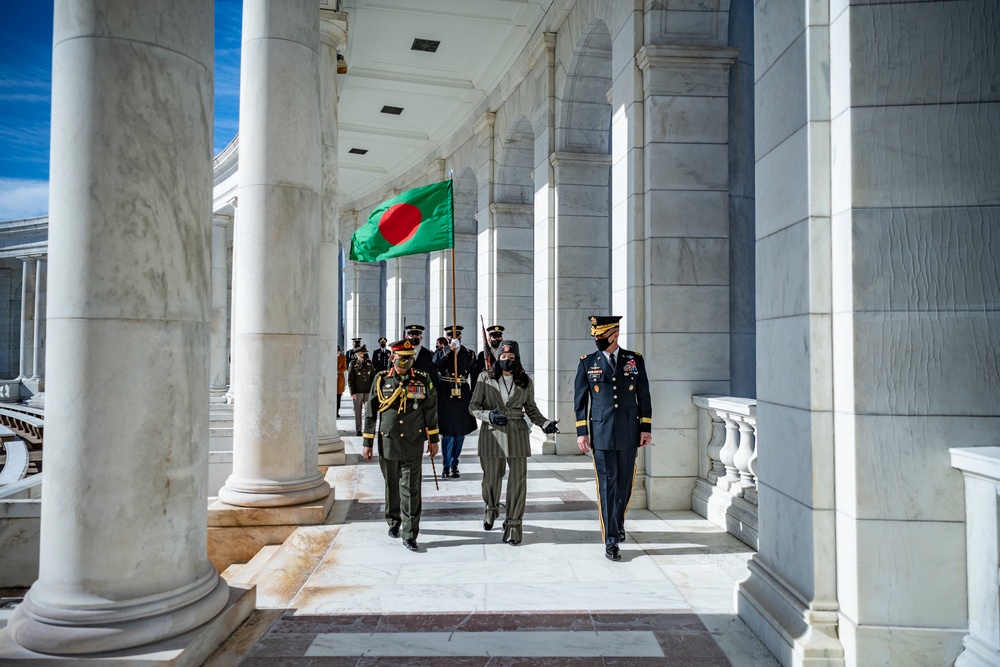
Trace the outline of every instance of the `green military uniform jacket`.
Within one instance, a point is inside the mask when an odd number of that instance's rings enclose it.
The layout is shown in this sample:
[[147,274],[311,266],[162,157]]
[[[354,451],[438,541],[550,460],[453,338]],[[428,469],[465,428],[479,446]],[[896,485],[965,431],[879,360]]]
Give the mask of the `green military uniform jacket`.
[[427,373],[412,369],[405,375],[397,375],[394,369],[377,373],[369,397],[369,408],[366,413],[363,435],[365,447],[372,447],[376,432],[379,436],[379,456],[389,460],[412,461],[422,458],[426,442],[437,443],[439,438],[437,406],[437,391]]

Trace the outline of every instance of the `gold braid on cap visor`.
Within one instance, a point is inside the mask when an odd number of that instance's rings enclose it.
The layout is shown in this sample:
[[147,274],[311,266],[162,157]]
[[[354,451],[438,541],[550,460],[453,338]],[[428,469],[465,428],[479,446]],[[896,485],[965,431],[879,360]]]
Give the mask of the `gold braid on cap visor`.
[[614,323],[599,325],[591,325],[591,336],[601,336],[613,329],[617,328],[621,325],[618,322]]

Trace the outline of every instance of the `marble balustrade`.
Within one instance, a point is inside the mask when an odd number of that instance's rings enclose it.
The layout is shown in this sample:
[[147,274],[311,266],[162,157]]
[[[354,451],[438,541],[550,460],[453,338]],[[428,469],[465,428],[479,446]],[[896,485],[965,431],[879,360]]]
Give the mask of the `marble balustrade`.
[[699,478],[692,493],[692,506],[694,510],[753,548],[757,548],[757,440],[756,399],[714,395],[694,395],[692,401],[699,411],[698,439],[699,453]]
[[1000,561],[1000,506],[997,501],[1000,496],[1000,446],[984,447],[950,448],[951,466],[962,471],[965,485],[965,500],[968,625],[969,632],[963,639],[964,650],[955,663],[955,667],[983,667],[1000,664],[1000,588],[997,584]]

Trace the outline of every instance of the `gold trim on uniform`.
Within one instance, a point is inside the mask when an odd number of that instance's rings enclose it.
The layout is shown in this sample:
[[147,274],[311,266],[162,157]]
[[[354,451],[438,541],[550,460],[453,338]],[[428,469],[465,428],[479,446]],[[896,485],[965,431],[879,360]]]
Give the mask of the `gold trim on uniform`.
[[640,419],[641,423],[651,424],[652,422],[651,418],[648,418],[644,417]]
[[577,420],[575,426],[578,427],[587,425],[587,420]]
[[612,323],[600,325],[592,324],[591,329],[591,336],[601,336],[611,330],[620,327],[620,322],[614,322]]
[[439,429],[427,429],[427,434],[428,436],[437,434],[439,433]]
[[364,439],[374,439],[374,434],[366,433],[364,433],[363,436]]

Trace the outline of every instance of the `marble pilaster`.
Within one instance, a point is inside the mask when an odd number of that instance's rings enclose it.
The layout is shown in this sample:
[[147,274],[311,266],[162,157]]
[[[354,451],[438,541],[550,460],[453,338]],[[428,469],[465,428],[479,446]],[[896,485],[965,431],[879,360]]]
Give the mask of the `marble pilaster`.
[[453,270],[451,249],[431,253],[429,268],[429,286],[430,316],[427,336],[435,338],[444,335],[444,328],[454,323],[464,327],[463,336],[464,343],[471,348],[475,346],[475,340],[481,339],[479,323],[476,317],[476,238],[474,234],[456,231],[455,236],[454,265],[454,289],[455,316],[452,307],[453,303],[452,280]]
[[224,216],[214,215],[212,221],[211,256],[212,301],[210,391],[214,394],[223,394],[227,387],[228,348],[227,341],[227,326],[228,322],[227,301],[228,282],[227,267],[227,228],[230,223],[230,218]]
[[337,50],[347,44],[346,15],[321,8],[320,83],[321,103],[322,181],[321,222],[322,231],[319,265],[319,354],[318,451],[319,463],[323,465],[344,464],[344,444],[339,435],[336,422],[337,376],[337,347],[340,336],[339,323],[340,286],[337,139],[338,116],[337,61]]
[[533,373],[534,361],[534,324],[533,247],[533,209],[531,204],[512,204],[496,202],[490,205],[492,231],[493,269],[495,273],[493,301],[494,307],[494,321],[505,326],[504,337],[518,341],[523,365],[529,373]]
[[29,257],[22,260],[21,318],[20,323],[20,367],[19,374],[21,378],[30,378],[33,373],[34,324],[35,314],[35,288],[37,259]]
[[[39,258],[37,265],[35,287],[34,329],[32,363],[32,380],[39,383],[44,380],[45,342],[46,295],[47,281],[47,262]],[[39,391],[43,390],[42,385],[38,383],[37,387]]]
[[689,509],[697,474],[697,413],[689,395],[697,393],[729,393],[729,346],[728,138],[727,129],[729,69],[736,57],[735,49],[721,47],[644,45],[636,56],[641,78],[642,103],[635,103],[636,85],[628,80],[616,81],[613,106],[631,105],[630,119],[642,130],[616,129],[616,135],[628,139],[620,154],[616,148],[613,191],[627,193],[614,202],[615,305],[633,304],[627,311],[637,320],[623,322],[627,347],[637,349],[654,362],[647,365],[653,402],[653,448],[646,452],[649,507],[661,509]]
[[313,0],[249,0],[244,3],[241,78],[239,221],[235,252],[237,284],[235,359],[237,394],[234,413],[234,471],[218,494],[221,502],[246,507],[272,507],[300,504],[324,498],[331,491],[318,469],[318,399],[319,393],[318,292],[321,233],[321,159],[319,62],[320,40],[319,13]]
[[207,220],[210,215],[213,9],[209,0],[155,0],[139,6],[56,1],[53,43],[51,217],[59,222],[50,233],[49,357],[51,382],[47,398],[45,492],[42,503],[39,576],[2,634],[33,653],[84,656],[157,642],[205,626],[228,604],[229,590],[206,557],[206,512],[210,258]]

